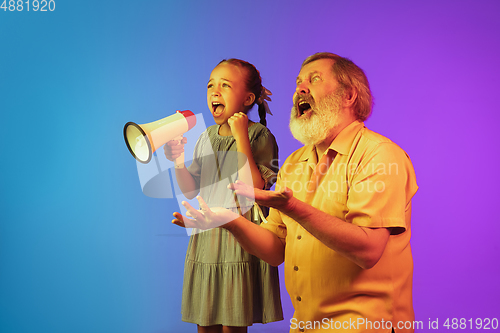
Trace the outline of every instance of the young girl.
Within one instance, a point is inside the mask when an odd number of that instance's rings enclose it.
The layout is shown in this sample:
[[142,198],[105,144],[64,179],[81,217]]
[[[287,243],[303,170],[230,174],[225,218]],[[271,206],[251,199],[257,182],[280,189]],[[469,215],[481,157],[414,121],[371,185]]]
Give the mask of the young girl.
[[[268,91],[262,86],[260,74],[252,64],[238,59],[228,59],[220,62],[213,70],[207,87],[207,103],[216,123],[208,128],[197,141],[192,164],[187,169],[184,165],[183,147],[187,140],[167,142],[164,149],[168,159],[175,161],[176,178],[183,193],[190,199],[198,194],[207,199],[207,205],[225,207],[241,213],[241,208],[235,202],[233,193],[224,186],[216,186],[221,179],[239,169],[242,156],[248,161],[249,167],[238,170],[238,178],[258,188],[269,189],[274,182],[278,170],[277,159],[278,148],[274,137],[266,127],[266,101]],[[244,251],[233,236],[224,228],[216,228],[191,235],[188,247],[185,264],[182,306],[182,320],[198,324],[198,332],[247,332],[247,327],[255,323],[266,323],[283,319],[277,269]],[[249,121],[246,113],[257,103],[259,107],[260,124]],[[260,223],[259,214],[252,209],[243,214],[251,220]],[[208,149],[211,153],[211,158],[205,154]]]

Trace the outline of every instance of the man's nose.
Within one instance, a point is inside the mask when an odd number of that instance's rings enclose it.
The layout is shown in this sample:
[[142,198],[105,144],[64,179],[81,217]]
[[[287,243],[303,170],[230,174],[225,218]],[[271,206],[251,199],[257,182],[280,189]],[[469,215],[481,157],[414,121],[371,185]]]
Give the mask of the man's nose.
[[311,91],[309,91],[309,87],[306,81],[303,82],[297,85],[296,90],[297,95],[298,94],[307,94]]

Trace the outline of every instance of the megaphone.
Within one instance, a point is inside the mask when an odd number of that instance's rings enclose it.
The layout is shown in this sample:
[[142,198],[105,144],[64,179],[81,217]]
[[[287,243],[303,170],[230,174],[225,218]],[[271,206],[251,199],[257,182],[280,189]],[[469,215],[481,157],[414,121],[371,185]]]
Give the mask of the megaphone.
[[150,123],[139,125],[133,122],[128,122],[124,127],[124,136],[127,147],[136,160],[142,163],[146,164],[150,162],[153,153],[160,147],[167,142],[188,131],[196,125],[196,117],[190,110],[178,111],[172,115]]

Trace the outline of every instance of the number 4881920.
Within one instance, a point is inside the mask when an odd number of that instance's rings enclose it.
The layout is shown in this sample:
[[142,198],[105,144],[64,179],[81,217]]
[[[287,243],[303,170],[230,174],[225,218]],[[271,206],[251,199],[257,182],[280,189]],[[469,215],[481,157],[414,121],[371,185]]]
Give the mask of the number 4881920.
[[55,1],[53,0],[45,1],[47,0],[29,0],[25,1],[21,0],[4,0],[0,7],[1,10],[13,12],[14,11],[39,11],[43,12],[50,11],[54,11],[56,6]]

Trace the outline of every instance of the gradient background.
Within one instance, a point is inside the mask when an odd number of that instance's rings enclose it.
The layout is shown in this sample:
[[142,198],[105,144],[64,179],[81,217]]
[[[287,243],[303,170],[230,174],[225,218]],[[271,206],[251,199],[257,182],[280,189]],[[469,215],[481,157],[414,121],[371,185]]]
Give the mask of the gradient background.
[[[142,194],[135,164],[124,143],[121,130],[127,121],[146,123],[185,109],[203,114],[208,126],[214,123],[206,104],[206,83],[214,66],[223,58],[236,57],[252,62],[261,72],[265,85],[274,93],[268,125],[278,140],[281,161],[301,145],[290,134],[287,126],[296,76],[303,58],[318,51],[330,51],[348,57],[366,71],[377,103],[366,126],[396,141],[412,158],[420,187],[413,204],[414,302],[416,318],[428,326],[429,318],[442,324],[446,318],[500,318],[499,256],[499,161],[500,1],[372,0],[336,1],[68,1],[56,0],[55,12],[0,12],[0,117],[2,125],[0,223],[0,331],[7,333],[42,332],[164,333],[169,332],[195,332],[195,325],[180,322],[180,309],[183,263],[188,239],[184,230],[170,224],[172,212],[179,208],[176,199],[152,199]],[[286,332],[293,312],[285,286],[281,286],[285,320],[276,324],[254,325],[249,332]],[[249,117],[258,120],[256,110]]]

